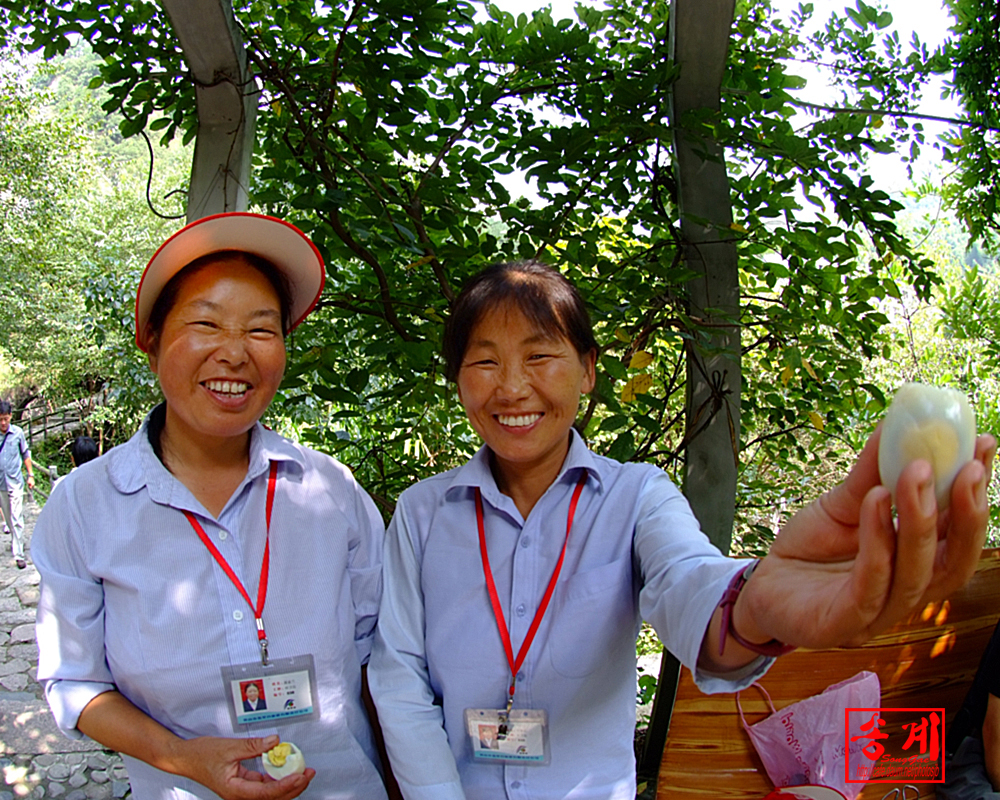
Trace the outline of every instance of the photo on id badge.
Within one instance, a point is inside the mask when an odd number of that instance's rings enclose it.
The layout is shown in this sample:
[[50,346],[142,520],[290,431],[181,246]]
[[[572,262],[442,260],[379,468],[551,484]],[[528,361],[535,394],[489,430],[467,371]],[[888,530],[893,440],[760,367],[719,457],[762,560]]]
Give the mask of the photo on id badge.
[[467,709],[465,713],[467,732],[475,761],[483,763],[513,763],[529,766],[534,765],[543,766],[550,764],[550,758],[546,712],[537,710],[517,709],[509,711],[494,709]]

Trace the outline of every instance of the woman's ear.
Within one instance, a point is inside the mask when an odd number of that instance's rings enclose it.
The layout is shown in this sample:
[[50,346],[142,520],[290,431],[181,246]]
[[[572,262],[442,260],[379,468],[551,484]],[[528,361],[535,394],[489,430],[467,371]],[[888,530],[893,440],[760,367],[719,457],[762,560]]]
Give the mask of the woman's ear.
[[585,375],[581,387],[581,394],[588,394],[593,390],[596,383],[596,365],[597,352],[594,348],[580,358],[585,370]]
[[152,330],[148,324],[143,334],[143,348],[147,354],[147,358],[150,369],[155,374],[157,374],[158,356],[158,337]]

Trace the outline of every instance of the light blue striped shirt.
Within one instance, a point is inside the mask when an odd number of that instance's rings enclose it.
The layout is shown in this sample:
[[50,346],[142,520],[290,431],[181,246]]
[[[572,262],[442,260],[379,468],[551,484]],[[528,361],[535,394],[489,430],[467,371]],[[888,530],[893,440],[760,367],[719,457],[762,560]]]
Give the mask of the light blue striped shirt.
[[25,459],[30,457],[30,451],[22,429],[18,425],[10,424],[6,435],[0,437],[3,444],[0,454],[0,473],[4,477],[4,482],[0,489],[5,491],[9,488],[18,488],[23,486],[22,464]]
[[[403,492],[387,535],[384,571],[385,588],[369,675],[393,769],[407,800],[556,800],[634,800],[635,793],[634,733],[636,690],[636,638],[642,617],[652,624],[667,647],[686,666],[695,668],[706,627],[732,576],[746,563],[723,557],[700,530],[686,500],[661,470],[649,465],[620,463],[591,453],[575,432],[561,474],[524,520],[510,497],[501,494],[491,473],[485,446],[467,465],[426,480]],[[550,722],[550,766],[474,764],[463,715],[466,708],[501,709],[505,704],[509,670],[485,586],[478,539],[473,490],[481,488],[490,563],[515,654],[519,651],[562,549],[570,497],[583,469],[589,474],[578,505],[559,582],[516,681],[515,708],[545,709]],[[696,680],[704,691],[733,691],[751,684],[774,660],[759,658],[737,673],[719,677],[696,670]]]
[[[292,443],[258,425],[252,431],[248,474],[216,520],[165,467],[150,448],[145,425],[129,442],[72,472],[55,488],[36,524],[31,552],[42,577],[36,629],[40,652],[38,672],[59,727],[71,736],[81,736],[75,727],[82,709],[97,695],[115,687],[138,707],[181,737],[266,735],[275,732],[298,745],[317,774],[307,791],[310,798],[385,798],[370,728],[361,700],[361,667],[368,659],[380,598],[383,525],[374,505],[343,465],[328,457]],[[234,732],[225,701],[222,666],[258,662],[260,655],[253,613],[181,512],[191,510],[255,600],[265,540],[265,501],[270,460],[279,464],[270,536],[270,578],[263,617],[273,659],[312,653],[316,663],[320,719]],[[136,798],[210,798],[216,796],[197,783],[167,774],[129,757],[128,770]]]

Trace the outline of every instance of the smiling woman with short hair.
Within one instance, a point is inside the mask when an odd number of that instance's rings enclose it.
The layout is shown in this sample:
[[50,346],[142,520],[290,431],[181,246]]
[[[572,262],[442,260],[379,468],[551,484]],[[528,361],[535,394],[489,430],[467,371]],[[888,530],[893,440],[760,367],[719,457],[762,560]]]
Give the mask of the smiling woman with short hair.
[[386,539],[385,588],[371,664],[371,683],[395,776],[406,800],[633,800],[636,786],[633,747],[636,688],[636,637],[645,618],[705,691],[733,691],[749,685],[791,644],[812,647],[853,644],[957,587],[973,573],[985,535],[988,510],[984,492],[997,442],[985,435],[954,485],[950,510],[938,516],[930,463],[920,460],[907,467],[897,487],[898,525],[893,519],[890,491],[878,483],[876,432],[845,482],[792,517],[761,562],[726,558],[704,536],[685,499],[663,471],[650,464],[623,463],[592,453],[573,426],[581,398],[594,388],[598,349],[582,299],[562,274],[536,261],[493,265],[472,278],[456,300],[443,337],[447,373],[483,446],[467,464],[409,487],[398,502]]
[[[34,557],[42,577],[38,615],[39,675],[59,726],[71,737],[85,735],[124,754],[136,798],[292,798],[310,787],[310,797],[385,800],[372,731],[362,701],[363,667],[368,659],[381,589],[382,522],[372,502],[342,464],[266,430],[259,421],[279,387],[285,369],[285,335],[311,311],[322,290],[325,268],[317,250],[301,232],[280,220],[253,214],[227,214],[196,221],[169,239],[150,260],[136,295],[137,344],[147,354],[165,397],[130,441],[75,470],[57,486],[34,528]],[[279,733],[304,753],[308,769],[276,782],[262,774],[257,757],[279,742]]]

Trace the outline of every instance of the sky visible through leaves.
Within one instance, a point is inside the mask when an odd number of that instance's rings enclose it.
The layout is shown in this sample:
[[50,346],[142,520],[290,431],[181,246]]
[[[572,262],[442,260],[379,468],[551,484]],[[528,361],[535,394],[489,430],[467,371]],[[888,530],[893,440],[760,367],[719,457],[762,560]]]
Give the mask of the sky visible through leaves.
[[[932,50],[943,42],[952,23],[952,19],[939,0],[866,0],[870,4],[889,11],[893,17],[893,27],[899,31],[901,43],[908,43],[914,33]],[[903,192],[911,182],[899,157],[893,154],[885,156],[871,155],[871,171],[877,185],[891,193]],[[924,121],[927,141],[914,172],[914,181],[936,172],[940,157],[932,145],[948,128],[947,124]],[[960,117],[960,108],[954,99],[941,97],[944,82],[938,78],[924,94],[919,109],[921,113],[947,117]],[[802,99],[823,104],[831,99],[823,72],[802,63],[793,71],[809,81],[801,93]],[[818,25],[823,23],[832,11],[841,11],[849,3],[844,0],[814,0],[814,20]],[[514,14],[529,13],[543,5],[535,0],[494,0],[499,7]],[[552,0],[553,18],[572,18],[577,0]],[[773,0],[774,7],[786,18],[799,4],[800,0]],[[604,4],[597,0],[582,0],[583,4],[598,7]]]

